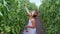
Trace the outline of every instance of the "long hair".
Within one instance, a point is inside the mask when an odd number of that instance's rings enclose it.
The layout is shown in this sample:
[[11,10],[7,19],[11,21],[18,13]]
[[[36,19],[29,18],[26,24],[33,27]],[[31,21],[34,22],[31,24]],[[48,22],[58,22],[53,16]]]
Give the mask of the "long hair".
[[43,25],[42,21],[40,17],[40,12],[37,10],[36,10],[38,14],[35,19],[36,21],[36,30],[37,34],[46,34],[46,30],[44,26]]

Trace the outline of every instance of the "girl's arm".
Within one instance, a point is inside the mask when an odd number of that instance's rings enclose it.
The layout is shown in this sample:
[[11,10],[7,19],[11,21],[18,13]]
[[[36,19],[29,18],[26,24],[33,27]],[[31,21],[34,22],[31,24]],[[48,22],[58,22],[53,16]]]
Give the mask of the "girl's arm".
[[25,9],[29,15],[32,15],[29,11],[26,5],[27,4],[24,5]]

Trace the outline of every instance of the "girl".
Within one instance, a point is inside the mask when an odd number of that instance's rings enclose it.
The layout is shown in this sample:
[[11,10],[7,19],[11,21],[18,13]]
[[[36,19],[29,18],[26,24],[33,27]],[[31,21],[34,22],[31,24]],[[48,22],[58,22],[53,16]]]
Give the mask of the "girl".
[[24,6],[29,16],[29,21],[26,27],[28,29],[23,31],[25,31],[25,33],[23,34],[36,34],[36,23],[35,25],[36,21],[35,23],[35,18],[38,14],[38,12],[36,11],[32,11],[32,13],[30,12],[29,11],[27,7],[26,8],[26,3]]

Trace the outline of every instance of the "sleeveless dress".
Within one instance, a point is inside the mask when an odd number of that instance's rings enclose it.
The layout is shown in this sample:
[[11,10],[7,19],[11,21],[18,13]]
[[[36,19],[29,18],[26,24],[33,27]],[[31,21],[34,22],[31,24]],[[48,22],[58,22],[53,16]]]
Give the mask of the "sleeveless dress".
[[[28,32],[23,33],[25,34],[36,34],[36,28],[28,28]],[[32,23],[30,19],[27,25],[29,26],[32,26]]]

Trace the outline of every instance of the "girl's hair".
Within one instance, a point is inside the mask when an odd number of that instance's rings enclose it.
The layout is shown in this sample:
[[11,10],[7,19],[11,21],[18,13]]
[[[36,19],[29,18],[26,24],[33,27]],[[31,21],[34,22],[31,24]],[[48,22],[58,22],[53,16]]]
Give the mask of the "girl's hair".
[[42,21],[40,17],[42,17],[40,15],[40,11],[36,10],[37,14],[39,14],[35,17],[36,25],[36,30],[37,34],[46,34],[46,30],[44,26],[43,25]]
[[33,15],[34,18],[38,16],[37,15]]

